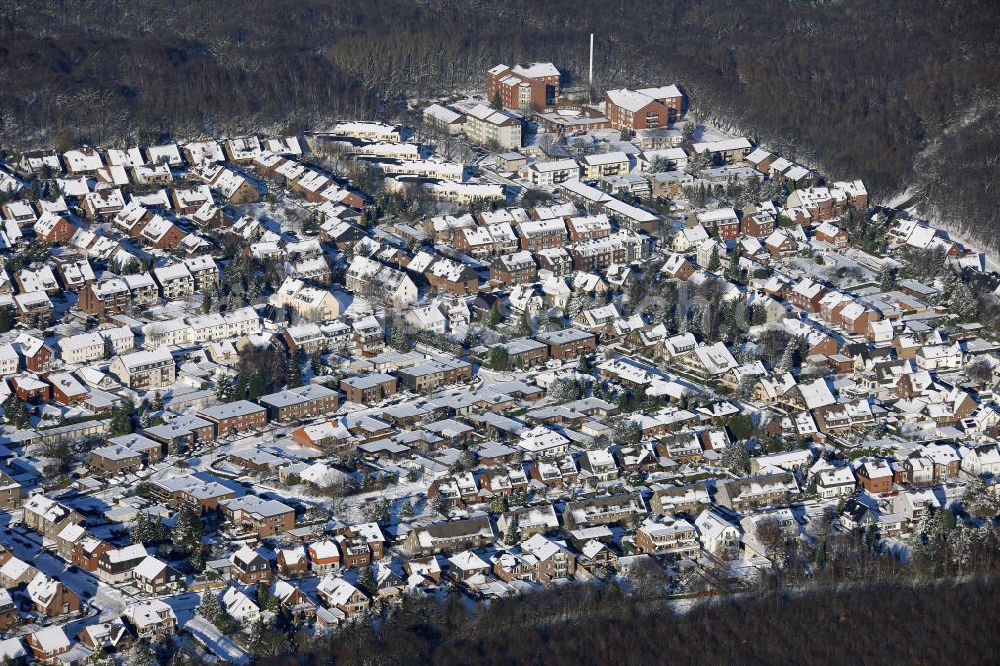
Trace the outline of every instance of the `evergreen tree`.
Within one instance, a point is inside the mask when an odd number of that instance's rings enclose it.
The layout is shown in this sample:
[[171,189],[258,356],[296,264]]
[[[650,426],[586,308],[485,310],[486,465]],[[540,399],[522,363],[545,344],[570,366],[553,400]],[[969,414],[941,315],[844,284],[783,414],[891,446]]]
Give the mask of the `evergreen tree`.
[[377,586],[371,566],[365,566],[360,568],[358,575],[358,584],[360,589],[373,597],[377,592]]
[[409,518],[413,516],[415,512],[412,504],[410,500],[406,500],[399,510],[399,515],[404,518]]
[[895,286],[895,279],[893,271],[891,267],[887,266],[882,269],[880,273],[879,286],[882,291],[885,292],[891,291]]
[[491,498],[490,505],[490,511],[495,514],[503,514],[507,509],[507,499],[502,495],[495,495]]
[[750,457],[748,449],[745,441],[737,441],[729,445],[724,449],[720,460],[722,464],[735,474],[740,475],[746,474],[749,470]]
[[997,496],[991,493],[980,476],[974,475],[966,483],[962,499],[962,506],[969,515],[976,518],[990,520],[997,516],[1000,505]]
[[14,426],[19,429],[27,428],[30,424],[30,413],[27,404],[14,392],[8,400],[4,410],[4,418],[5,422]]
[[826,567],[827,559],[827,553],[826,540],[821,541],[816,551],[815,560],[816,566],[821,570]]
[[157,662],[157,658],[151,647],[144,640],[137,640],[129,651],[127,657],[126,662],[131,666],[156,666]]
[[508,546],[513,546],[518,543],[517,526],[517,518],[512,516],[510,520],[504,536],[503,543]]
[[260,372],[255,372],[250,376],[247,388],[247,399],[251,401],[255,401],[270,391],[270,387],[268,383],[261,374]]
[[412,348],[411,341],[409,337],[402,326],[398,324],[393,330],[390,339],[390,346],[401,352],[409,352]]
[[115,355],[114,351],[114,347],[110,337],[104,337],[104,349],[103,354],[105,360],[109,360]]
[[111,432],[113,436],[119,436],[129,434],[133,431],[133,418],[135,410],[134,402],[129,398],[126,397],[122,402],[121,407],[114,412],[110,426]]
[[303,377],[301,365],[298,361],[298,359],[293,359],[290,365],[289,374],[287,382],[287,386],[290,388],[294,388],[302,386],[303,382]]
[[742,275],[739,263],[739,255],[734,251],[730,256],[728,265],[724,275],[726,279],[732,282],[738,282],[742,280]]
[[794,369],[795,358],[798,345],[794,339],[789,341],[784,351],[779,364],[779,369],[784,372],[790,372]]
[[389,520],[391,516],[391,505],[388,499],[382,498],[374,503],[371,515],[371,519],[376,522],[384,522]]
[[204,532],[201,518],[194,510],[185,506],[181,510],[171,531],[171,540],[175,547],[185,554],[190,554],[200,551]]
[[198,614],[217,627],[223,624],[225,619],[225,611],[220,602],[216,590],[205,590],[202,594],[201,600],[196,610]]
[[132,528],[131,533],[132,542],[146,545],[160,543],[164,541],[166,536],[166,531],[162,522],[159,517],[144,511],[140,511]]
[[268,628],[262,616],[258,616],[252,623],[248,631],[248,636],[246,644],[247,651],[254,657],[260,657],[265,655],[267,640]]
[[707,270],[711,272],[715,272],[720,268],[721,264],[718,247],[717,244],[713,249],[708,263]]

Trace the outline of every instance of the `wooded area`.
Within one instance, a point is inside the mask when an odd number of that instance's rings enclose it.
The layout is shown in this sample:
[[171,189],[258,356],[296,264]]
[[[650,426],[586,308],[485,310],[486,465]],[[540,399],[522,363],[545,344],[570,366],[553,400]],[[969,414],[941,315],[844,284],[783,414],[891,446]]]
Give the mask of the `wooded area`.
[[298,131],[337,117],[397,117],[403,100],[419,100],[444,92],[482,88],[485,69],[500,61],[551,60],[563,68],[571,84],[586,77],[588,32],[596,32],[595,89],[679,81],[699,111],[796,159],[821,167],[835,177],[863,178],[875,196],[893,193],[913,182],[933,212],[976,231],[1000,218],[995,182],[1000,182],[1000,39],[1000,4],[986,0],[788,1],[679,0],[668,3],[616,3],[576,0],[489,2],[482,0],[380,0],[363,4],[344,0],[217,0],[211,3],[92,0],[2,3],[0,11],[0,140],[7,149],[62,143],[150,142],[169,134],[178,137],[250,130]]
[[982,664],[995,662],[995,624],[1000,618],[996,582],[974,581],[921,587],[873,585],[855,589],[794,594],[762,594],[749,599],[702,602],[680,615],[665,606],[624,597],[616,586],[571,586],[525,598],[498,601],[470,616],[459,598],[440,603],[409,601],[378,628],[362,623],[333,637],[324,637],[300,646],[297,654],[274,660],[278,663],[343,663],[362,664],[592,664],[737,663],[744,664],[949,663]]

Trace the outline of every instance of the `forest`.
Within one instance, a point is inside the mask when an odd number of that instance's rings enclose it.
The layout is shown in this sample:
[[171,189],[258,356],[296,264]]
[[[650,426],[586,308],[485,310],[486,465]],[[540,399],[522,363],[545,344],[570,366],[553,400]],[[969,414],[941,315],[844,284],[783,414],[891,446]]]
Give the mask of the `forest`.
[[625,597],[617,586],[571,586],[525,598],[495,601],[473,617],[454,595],[444,602],[408,601],[378,628],[362,622],[343,632],[303,642],[295,652],[271,657],[271,664],[434,664],[438,665],[595,664],[738,663],[742,664],[953,663],[978,664],[995,663],[995,628],[1000,612],[995,600],[1000,587],[995,581],[975,581],[915,587],[889,584],[795,594],[771,592],[740,599],[699,601],[680,613],[666,606]]
[[1000,4],[989,0],[814,0],[675,0],[668,2],[424,0],[239,0],[152,2],[148,0],[41,0],[0,3],[0,140],[7,150],[78,143],[143,142],[240,131],[296,131],[319,128],[336,117],[404,118],[407,106],[437,95],[481,89],[486,69],[496,63],[547,59],[559,65],[569,85],[586,84],[588,32],[596,33],[594,90],[640,84],[681,83],[697,113],[838,178],[863,178],[877,199],[909,188],[926,210],[971,237],[995,243],[994,226],[1000,223],[1000,31]]

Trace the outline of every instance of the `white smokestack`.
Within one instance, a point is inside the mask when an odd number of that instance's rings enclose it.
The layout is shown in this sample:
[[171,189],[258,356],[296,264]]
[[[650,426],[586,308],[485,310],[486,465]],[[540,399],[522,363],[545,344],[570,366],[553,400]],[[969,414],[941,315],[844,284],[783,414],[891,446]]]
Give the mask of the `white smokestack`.
[[589,65],[589,90],[588,94],[591,94],[593,89],[593,64],[594,42],[594,34],[590,32],[590,42]]

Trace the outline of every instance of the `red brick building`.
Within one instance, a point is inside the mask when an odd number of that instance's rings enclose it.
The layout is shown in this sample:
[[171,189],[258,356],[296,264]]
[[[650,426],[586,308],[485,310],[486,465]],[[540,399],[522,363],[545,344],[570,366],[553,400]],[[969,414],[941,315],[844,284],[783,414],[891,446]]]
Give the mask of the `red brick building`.
[[606,92],[605,101],[605,113],[609,120],[613,129],[623,129],[632,131],[667,127],[683,115],[683,95],[675,85],[652,88],[611,90]]
[[561,360],[570,359],[589,354],[596,349],[596,339],[593,334],[572,328],[556,331],[542,333],[536,336],[537,340],[549,346],[549,353],[552,358]]
[[551,63],[530,63],[509,67],[501,63],[487,71],[486,82],[487,100],[491,103],[499,96],[501,105],[506,109],[537,110],[554,105],[560,91],[560,75],[558,69]]
[[215,436],[219,437],[233,432],[237,433],[261,429],[267,424],[267,408],[245,400],[236,401],[206,408],[198,412],[198,416],[215,424]]

